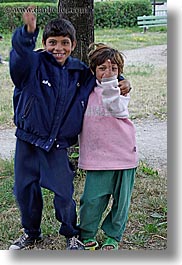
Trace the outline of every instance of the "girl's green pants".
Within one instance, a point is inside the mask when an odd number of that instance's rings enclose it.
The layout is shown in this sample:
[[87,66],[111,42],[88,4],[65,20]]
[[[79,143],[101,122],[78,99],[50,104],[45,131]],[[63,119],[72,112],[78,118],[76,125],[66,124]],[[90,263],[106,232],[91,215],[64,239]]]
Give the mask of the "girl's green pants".
[[[81,238],[82,240],[91,238],[95,238],[104,212],[107,209],[105,208],[110,207],[109,213],[107,215],[102,221],[101,228],[105,233],[106,235],[115,239],[120,242],[125,229],[127,221],[133,187],[134,183],[136,168],[134,169],[101,171],[103,170],[93,171],[87,171],[85,186],[83,194],[80,201],[80,224]],[[110,198],[112,194],[112,204],[109,206]]]

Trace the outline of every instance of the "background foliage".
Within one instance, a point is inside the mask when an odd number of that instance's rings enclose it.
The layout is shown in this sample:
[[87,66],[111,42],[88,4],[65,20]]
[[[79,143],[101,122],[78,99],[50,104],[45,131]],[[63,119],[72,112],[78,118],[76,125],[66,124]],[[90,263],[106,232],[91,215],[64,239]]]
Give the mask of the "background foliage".
[[25,3],[19,2],[15,2],[17,3],[4,3],[0,4],[0,15],[1,19],[0,22],[0,26],[1,32],[7,32],[12,31],[17,27],[22,25],[22,15],[25,11],[26,7],[32,5],[36,6],[36,11],[38,18],[38,24],[40,28],[44,27],[47,22],[48,21],[58,16],[57,9],[57,4],[53,3],[32,2],[23,2]]
[[95,27],[99,28],[103,28],[124,27],[129,27],[136,26],[137,24],[137,16],[147,15],[151,15],[152,13],[152,6],[150,0],[122,0],[120,1],[112,1],[96,2],[94,8]]
[[[0,3],[10,3],[21,2],[25,2],[24,0],[0,0]],[[54,3],[57,3],[57,0],[47,1],[49,0],[42,0],[38,2]],[[32,0],[26,0],[26,2],[33,2],[32,1]]]
[[[95,28],[104,28],[127,27],[137,26],[137,16],[146,15],[150,15],[152,12],[152,6],[150,0],[123,0],[119,1],[112,1],[94,2],[94,24]],[[0,23],[0,27],[1,33],[4,32],[12,31],[18,26],[22,25],[22,14],[27,6],[32,5],[37,7],[38,22],[40,27],[43,28],[47,21],[54,18],[58,16],[58,6],[57,1],[55,1],[47,2],[49,1],[33,2],[28,1],[26,2],[21,1],[12,3],[7,1],[1,0],[0,3],[0,16],[1,18]]]

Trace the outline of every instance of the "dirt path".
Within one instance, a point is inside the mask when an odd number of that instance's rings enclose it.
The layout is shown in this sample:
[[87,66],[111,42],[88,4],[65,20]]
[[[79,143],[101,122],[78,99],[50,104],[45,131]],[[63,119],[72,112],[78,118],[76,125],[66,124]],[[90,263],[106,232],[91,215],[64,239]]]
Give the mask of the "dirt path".
[[126,57],[125,63],[128,64],[145,63],[152,64],[154,65],[167,67],[167,46],[166,44],[164,45],[160,45],[150,46],[143,48],[134,49],[130,50],[124,50],[123,52]]
[[10,159],[12,155],[13,156],[15,148],[16,137],[14,136],[15,130],[15,128],[10,128],[12,129],[1,129],[0,132],[0,157],[2,157],[4,159]]
[[[150,166],[162,172],[163,176],[167,174],[167,121],[149,120],[142,120],[140,121],[133,121],[136,127],[136,131],[137,141],[139,152],[139,159],[145,162]],[[4,129],[0,130],[0,157],[8,159],[14,154],[16,138],[14,135],[15,129]]]
[[151,120],[144,120],[140,121],[136,121],[135,123],[136,129],[137,141],[139,152],[139,159],[145,162],[149,166],[157,170],[164,176],[167,176],[167,121]]

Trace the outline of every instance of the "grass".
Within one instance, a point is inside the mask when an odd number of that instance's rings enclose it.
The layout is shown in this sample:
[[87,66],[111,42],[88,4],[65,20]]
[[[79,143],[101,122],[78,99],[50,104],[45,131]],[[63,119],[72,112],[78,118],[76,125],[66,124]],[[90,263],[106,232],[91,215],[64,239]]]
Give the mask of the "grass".
[[[147,166],[144,162],[140,162],[135,183],[127,226],[124,235],[122,248],[127,249],[149,249],[160,250],[167,248],[167,180],[163,175],[154,169]],[[131,93],[130,112],[132,119],[146,118],[152,116],[162,119],[167,119],[167,95],[166,82],[167,70],[163,67],[159,67],[151,63],[149,64],[133,64],[126,67],[126,77],[131,80],[134,88]],[[13,159],[9,160],[4,160],[0,159],[0,225],[0,249],[7,249],[12,241],[21,235],[20,216],[13,194]],[[144,34],[138,29],[113,29],[95,30],[95,36],[96,42],[105,42],[121,50],[164,44],[167,44],[167,35],[165,31],[155,31],[151,30]],[[8,63],[0,66],[0,75],[1,79],[0,90],[0,128],[5,127],[11,127],[13,124],[12,119],[13,115],[12,106],[13,85],[10,79],[8,65],[11,42],[11,34],[6,34],[3,41],[0,44],[2,57]],[[42,224],[42,230],[45,237],[44,242],[35,247],[35,249],[65,249],[65,239],[58,234],[59,224],[54,215],[53,199],[53,195],[50,191],[43,189],[44,205]],[[84,171],[77,170],[77,175],[74,181],[75,187],[75,192],[74,196],[79,208],[79,198],[82,193],[84,184]],[[103,234],[100,230],[97,237],[100,244],[103,240]],[[41,48],[41,38],[39,37],[37,46]],[[72,159],[77,159],[77,151],[72,155]]]
[[117,48],[117,49],[122,51],[123,50],[139,48],[154,45],[166,44],[167,42],[167,38],[166,31],[165,28],[163,32],[159,30],[164,28],[159,28],[158,27],[159,31],[154,31],[150,29],[146,34],[143,34],[142,30],[137,28],[127,28],[123,29],[119,28],[117,29],[97,29],[95,32],[95,41],[98,42],[103,42],[107,44]]
[[[146,65],[135,65],[127,67],[126,77],[128,80],[132,80],[132,84],[134,89],[131,93],[130,109],[131,119],[154,117],[163,120],[167,118],[167,92],[166,85],[167,81],[166,68],[159,68],[152,65],[144,64]],[[155,76],[155,81],[153,80]],[[139,108],[136,106],[140,106]]]
[[[162,177],[159,173],[141,162],[138,169],[136,177],[134,189],[132,197],[129,218],[121,247],[124,249],[165,249],[167,245],[167,197],[166,178]],[[20,225],[20,218],[19,211],[13,196],[13,160],[0,160],[0,203],[1,207],[0,212],[0,249],[7,249],[13,240],[22,234],[22,229]],[[57,249],[64,250],[66,245],[64,237],[58,235],[59,227],[59,223],[56,219],[54,214],[53,199],[53,193],[47,190],[43,189],[44,206],[42,222],[42,231],[44,235],[44,241],[35,246],[34,249]],[[77,169],[77,175],[74,181],[75,189],[74,197],[79,211],[79,199],[82,193],[85,179],[85,172]],[[97,237],[100,244],[103,242],[103,234],[100,230]]]
[[14,87],[9,75],[9,68],[7,64],[2,65],[1,63],[0,66],[0,74],[1,78],[0,89],[0,126],[2,126],[4,125],[9,127],[12,126],[12,120],[13,114],[12,101],[13,89]]
[[[95,29],[95,42],[103,42],[107,44],[117,48],[119,50],[133,49],[138,48],[155,45],[166,44],[167,42],[167,30],[164,28],[160,27],[153,29],[149,29],[147,33],[143,34],[142,30],[137,27],[135,28],[130,28],[100,29]],[[11,47],[11,41],[12,33],[6,33],[8,34],[3,34],[4,39],[0,43],[1,50],[1,54],[4,60],[7,61],[9,60],[9,54]],[[37,48],[42,48],[42,31],[40,31],[37,42]]]

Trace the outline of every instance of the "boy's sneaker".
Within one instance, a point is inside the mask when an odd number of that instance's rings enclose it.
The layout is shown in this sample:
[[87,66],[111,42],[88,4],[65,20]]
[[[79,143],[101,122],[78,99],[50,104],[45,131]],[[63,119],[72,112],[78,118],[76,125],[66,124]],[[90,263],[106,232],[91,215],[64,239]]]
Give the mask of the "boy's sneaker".
[[27,247],[32,246],[37,242],[41,241],[42,239],[42,235],[38,236],[40,237],[35,238],[29,237],[25,232],[21,237],[14,242],[9,248],[9,250],[21,250],[26,248]]
[[69,250],[84,250],[84,244],[80,241],[74,236],[70,238],[67,238],[67,245],[66,249]]

